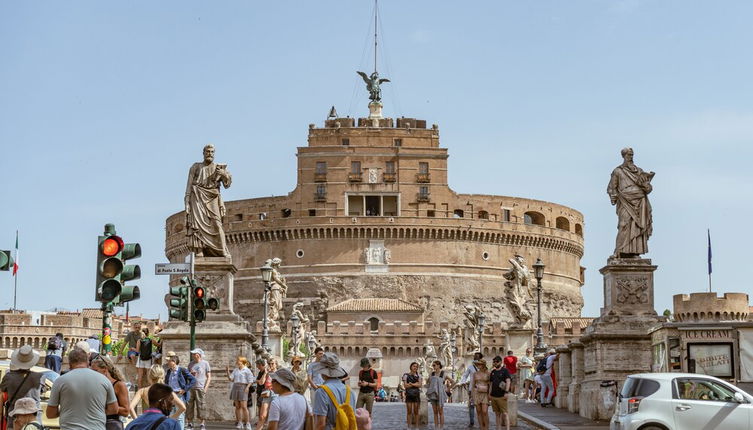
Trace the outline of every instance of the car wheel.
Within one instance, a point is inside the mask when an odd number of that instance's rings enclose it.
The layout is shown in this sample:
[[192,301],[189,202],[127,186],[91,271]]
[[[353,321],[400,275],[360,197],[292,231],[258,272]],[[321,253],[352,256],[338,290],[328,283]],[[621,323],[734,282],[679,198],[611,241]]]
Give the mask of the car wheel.
[[641,428],[640,430],[666,430],[666,428],[662,426],[650,425],[642,427]]

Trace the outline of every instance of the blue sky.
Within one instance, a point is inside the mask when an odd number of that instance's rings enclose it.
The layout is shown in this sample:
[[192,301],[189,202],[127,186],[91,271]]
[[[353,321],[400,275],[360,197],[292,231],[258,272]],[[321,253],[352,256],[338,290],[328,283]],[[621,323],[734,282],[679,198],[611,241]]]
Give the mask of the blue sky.
[[[217,160],[229,163],[234,185],[223,195],[228,200],[287,193],[295,187],[295,147],[306,145],[308,123],[321,124],[332,104],[341,115],[365,116],[368,97],[355,71],[371,69],[371,1],[303,2],[175,1],[85,2],[0,2],[0,166],[6,190],[0,214],[0,248],[12,249],[16,227],[21,233],[19,308],[92,307],[96,240],[105,222],[114,222],[124,239],[142,243],[142,299],[131,308],[148,316],[165,315],[166,278],[152,275],[154,263],[164,261],[164,218],[181,209],[187,169],[209,141],[217,146]],[[386,115],[419,117],[440,125],[441,144],[450,150],[450,184],[457,192],[514,195],[551,201],[574,207],[585,214],[586,253],[581,263],[587,268],[584,315],[596,316],[602,304],[600,269],[613,249],[616,218],[605,191],[610,172],[621,161],[619,149],[632,145],[638,166],[657,172],[652,195],[654,229],[649,256],[658,266],[655,290],[656,310],[671,308],[672,295],[706,289],[706,229],[711,228],[714,248],[714,283],[716,291],[752,291],[738,264],[750,259],[751,230],[744,221],[752,211],[753,61],[748,51],[753,42],[752,2],[638,1],[443,2],[382,0],[380,71],[393,82],[383,88]],[[0,271],[0,309],[12,305],[12,276]]]

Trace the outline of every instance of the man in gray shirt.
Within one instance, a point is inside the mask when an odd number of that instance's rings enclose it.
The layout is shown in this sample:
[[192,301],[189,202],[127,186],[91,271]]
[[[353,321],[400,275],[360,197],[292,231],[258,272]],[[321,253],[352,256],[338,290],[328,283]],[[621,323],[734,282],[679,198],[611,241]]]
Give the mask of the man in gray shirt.
[[49,418],[60,417],[60,425],[62,429],[71,430],[105,430],[106,415],[113,415],[118,413],[118,405],[113,386],[106,377],[88,368],[88,358],[87,353],[79,349],[73,349],[69,354],[70,371],[56,379],[51,392],[46,412]]
[[191,375],[195,378],[196,382],[193,388],[191,388],[186,412],[187,430],[193,429],[194,410],[196,412],[196,416],[200,423],[200,430],[205,430],[206,409],[204,397],[209,387],[211,379],[211,368],[208,362],[204,358],[204,352],[200,347],[190,351],[193,361],[189,364],[188,369]]

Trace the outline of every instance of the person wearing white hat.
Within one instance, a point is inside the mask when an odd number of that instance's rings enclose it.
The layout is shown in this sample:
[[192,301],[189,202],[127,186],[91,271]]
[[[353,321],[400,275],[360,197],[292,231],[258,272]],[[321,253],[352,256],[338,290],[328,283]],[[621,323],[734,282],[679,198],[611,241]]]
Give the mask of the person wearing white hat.
[[[8,398],[8,402],[11,406],[10,411],[12,411],[16,400],[25,397],[32,397],[38,406],[40,398],[40,393],[42,373],[33,372],[29,370],[39,362],[39,353],[34,350],[30,345],[24,345],[13,352],[11,356],[10,371],[5,374],[0,384],[0,398],[7,393]],[[8,423],[10,429],[12,424],[12,417]]]
[[205,430],[205,419],[206,415],[204,395],[210,384],[211,378],[211,368],[208,362],[204,358],[205,352],[200,348],[196,348],[190,351],[192,359],[188,366],[189,371],[196,381],[194,387],[190,389],[189,401],[187,406],[186,419],[187,422],[186,429],[193,429],[194,410],[196,412],[196,417],[201,423],[199,429]]
[[16,401],[12,410],[8,415],[14,419],[12,430],[41,430],[43,429],[42,425],[36,422],[38,413],[40,409],[36,400],[30,397],[24,397]]
[[352,395],[350,387],[345,385],[341,380],[347,375],[347,371],[340,366],[340,361],[337,355],[331,352],[325,352],[321,357],[319,361],[314,363],[312,367],[313,372],[321,375],[324,381],[316,391],[312,407],[315,422],[314,429],[319,430],[330,430],[334,428],[336,422],[337,406],[333,404],[332,397],[340,404],[345,403],[348,398],[352,408],[355,410],[356,400],[356,396]]
[[272,401],[270,405],[268,419],[268,430],[299,430],[304,427],[307,416],[309,412],[308,408],[308,404],[304,396],[295,391],[299,385],[297,376],[290,370],[284,368],[270,374],[272,382],[272,389],[277,395]]

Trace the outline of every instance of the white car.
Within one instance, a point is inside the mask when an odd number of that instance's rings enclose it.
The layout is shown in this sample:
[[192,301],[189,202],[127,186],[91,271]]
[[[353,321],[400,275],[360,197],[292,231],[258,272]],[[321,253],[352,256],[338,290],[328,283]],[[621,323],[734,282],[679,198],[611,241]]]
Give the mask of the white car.
[[645,373],[632,375],[626,379],[619,397],[617,408],[611,420],[610,430],[691,430],[695,429],[712,430],[753,430],[753,397],[740,389],[720,379],[708,375],[680,373]]

